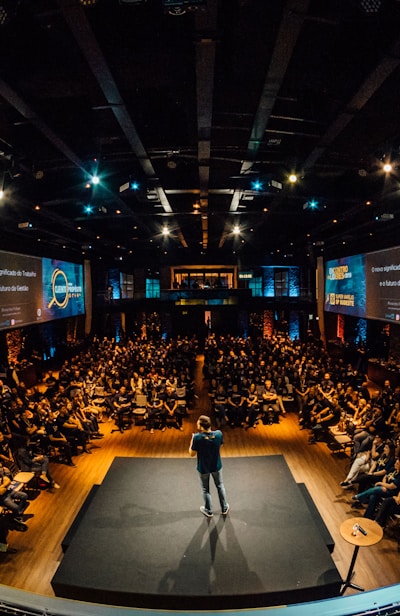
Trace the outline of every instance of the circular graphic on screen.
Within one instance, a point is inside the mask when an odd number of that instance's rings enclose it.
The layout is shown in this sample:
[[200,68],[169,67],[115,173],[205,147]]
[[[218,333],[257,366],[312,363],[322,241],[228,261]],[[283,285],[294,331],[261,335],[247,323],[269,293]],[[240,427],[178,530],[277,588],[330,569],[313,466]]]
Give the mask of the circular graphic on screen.
[[61,269],[57,268],[52,274],[51,285],[52,298],[47,308],[51,308],[54,304],[61,309],[63,309],[67,306],[69,298],[68,293],[68,280],[66,275]]

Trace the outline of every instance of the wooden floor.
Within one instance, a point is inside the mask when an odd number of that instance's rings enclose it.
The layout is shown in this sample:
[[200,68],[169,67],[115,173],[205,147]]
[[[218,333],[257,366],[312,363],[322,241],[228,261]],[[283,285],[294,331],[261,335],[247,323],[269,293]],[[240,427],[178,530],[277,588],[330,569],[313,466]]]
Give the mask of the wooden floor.
[[[202,358],[198,357],[197,377],[199,397],[188,418],[184,420],[184,433],[173,429],[152,434],[138,426],[122,434],[118,432],[110,433],[115,424],[106,422],[100,426],[106,438],[92,444],[92,455],[81,455],[75,458],[77,468],[71,468],[64,465],[52,464],[52,472],[61,489],[41,493],[39,497],[31,503],[26,513],[35,515],[28,520],[29,530],[25,533],[10,532],[10,544],[19,551],[15,554],[0,554],[0,583],[41,594],[54,596],[50,583],[62,557],[61,542],[93,484],[101,483],[115,456],[162,457],[187,457],[190,440],[198,415],[208,410],[208,400],[202,380]],[[348,458],[341,454],[332,454],[325,443],[308,445],[308,432],[299,430],[296,412],[291,412],[277,425],[267,426],[261,425],[248,431],[224,428],[223,456],[261,456],[275,454],[283,454],[296,481],[305,483],[335,541],[334,560],[341,575],[345,577],[354,549],[341,538],[339,528],[342,521],[355,515],[350,505],[351,494],[342,490],[339,485],[348,468]],[[395,540],[385,537],[377,546],[360,549],[356,566],[355,582],[368,590],[400,582],[400,554]],[[230,493],[229,499],[233,513],[235,505],[235,495]],[[296,524],[296,511],[293,511],[293,524]],[[197,484],[194,480],[193,489],[197,489]],[[346,594],[357,592],[350,589]]]

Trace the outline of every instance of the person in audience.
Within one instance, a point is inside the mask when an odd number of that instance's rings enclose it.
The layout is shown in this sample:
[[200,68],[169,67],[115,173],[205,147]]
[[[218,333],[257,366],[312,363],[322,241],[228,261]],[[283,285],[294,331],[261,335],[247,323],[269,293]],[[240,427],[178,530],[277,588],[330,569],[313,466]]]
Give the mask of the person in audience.
[[153,388],[151,392],[147,395],[147,404],[146,406],[148,414],[147,420],[147,424],[150,430],[150,432],[152,435],[157,424],[161,424],[161,415],[164,408],[164,404],[163,400],[160,396],[156,388]]
[[0,432],[0,461],[5,468],[9,468],[14,462],[12,451],[10,445],[10,440],[5,438],[4,432]]
[[246,399],[245,403],[246,405],[246,411],[245,428],[247,429],[254,427],[258,424],[258,420],[261,410],[261,402],[260,397],[257,391],[255,383],[253,381],[250,385]]
[[72,459],[72,448],[67,439],[61,432],[57,421],[58,411],[51,411],[51,409],[46,419],[45,427],[49,442],[50,447],[55,447],[59,449],[65,462],[65,464],[71,467],[76,467]]
[[60,488],[59,484],[52,477],[49,466],[49,458],[43,454],[36,451],[34,445],[27,439],[21,439],[19,446],[16,452],[16,458],[17,464],[21,471],[28,471],[34,473],[38,479],[39,487],[48,487],[56,489]]
[[333,394],[331,402],[327,402],[325,407],[317,413],[312,416],[312,426],[311,430],[312,434],[310,437],[309,442],[311,444],[315,443],[325,435],[329,427],[335,425],[339,422],[341,415],[343,411],[338,402],[337,397]]
[[374,518],[377,523],[384,528],[385,528],[389,519],[395,515],[400,515],[400,492],[396,495],[387,497],[382,500],[377,512],[376,513]]
[[306,372],[302,372],[300,373],[296,372],[295,375],[293,385],[297,403],[297,407],[299,418],[301,419],[303,415],[303,410],[308,398],[310,391],[310,387],[308,381]]
[[350,435],[354,435],[355,431],[362,426],[365,421],[370,417],[372,418],[372,409],[371,405],[367,400],[363,398],[359,398],[357,403],[354,408],[354,412],[351,413],[351,417],[347,416],[349,418],[348,420],[347,431]]
[[131,395],[127,391],[126,387],[122,384],[118,393],[114,397],[113,401],[113,405],[115,420],[117,426],[120,432],[123,433],[125,429],[124,418],[124,414],[129,416],[132,412],[132,403],[133,403]]
[[88,438],[100,439],[104,437],[100,432],[99,427],[100,411],[94,404],[86,404],[83,393],[79,392],[74,398],[72,404],[75,416],[79,419],[85,432],[88,434]]
[[395,402],[392,409],[391,413],[386,421],[386,425],[390,434],[395,438],[400,432],[400,402]]
[[364,423],[360,428],[356,429],[353,436],[354,444],[353,451],[355,456],[360,452],[362,452],[370,448],[375,435],[378,433],[384,434],[386,431],[386,426],[381,407],[375,405],[372,410],[372,416],[370,419],[366,419]]
[[331,397],[335,392],[335,387],[333,381],[331,380],[331,376],[329,372],[325,372],[323,376],[323,378],[317,386],[319,391],[327,398]]
[[230,427],[239,427],[244,423],[246,411],[245,406],[246,399],[243,393],[239,388],[239,384],[235,381],[227,395],[226,414]]
[[167,384],[165,388],[164,394],[162,396],[164,407],[164,420],[161,430],[165,431],[167,421],[174,421],[177,428],[181,431],[183,431],[182,422],[182,414],[178,410],[178,402],[176,394],[171,384]]
[[69,390],[68,394],[70,399],[73,399],[76,394],[84,388],[84,378],[81,373],[80,369],[76,369],[73,374],[73,375],[69,384]]
[[57,392],[59,384],[58,380],[54,374],[52,370],[49,370],[47,375],[43,382],[46,387],[46,396],[50,399],[52,399]]
[[72,402],[69,402],[66,407],[62,407],[59,411],[57,422],[60,432],[65,436],[72,449],[72,455],[78,455],[78,446],[82,447],[82,453],[92,454],[91,452],[87,447],[87,436],[79,419],[74,416],[72,406]]
[[217,385],[215,394],[213,398],[213,403],[212,407],[214,414],[216,426],[219,428],[224,425],[226,425],[227,419],[227,396],[226,391],[222,383]]
[[400,488],[400,460],[398,457],[395,462],[394,468],[385,475],[382,481],[377,482],[374,486],[365,491],[352,496],[352,507],[359,508],[364,503],[368,503],[364,516],[368,518],[373,519],[378,502],[383,498],[387,498],[398,495]]
[[369,471],[365,473],[361,473],[354,479],[353,483],[358,483],[358,492],[363,492],[374,485],[379,481],[393,468],[395,461],[395,449],[394,444],[390,441],[384,441],[383,450],[379,453],[372,462]]
[[271,379],[266,379],[264,383],[264,387],[262,395],[263,401],[263,413],[265,417],[268,424],[279,423],[279,414],[280,408],[277,394]]
[[[351,488],[353,484],[361,474],[372,474],[379,457],[384,451],[384,441],[381,435],[376,435],[373,440],[372,447],[371,449],[364,452],[359,453],[353,461],[345,480],[340,483],[341,486],[346,489]],[[389,445],[385,453],[389,454]]]
[[309,385],[307,397],[302,408],[302,412],[299,418],[299,425],[301,430],[307,429],[311,429],[312,425],[312,417],[317,413],[324,408],[324,405],[322,404],[323,396],[317,392],[317,389],[315,385]]
[[26,493],[21,490],[18,490],[14,488],[12,483],[13,479],[10,471],[0,461],[0,506],[1,506],[11,511],[15,519],[22,521],[21,515],[24,512],[28,505],[28,497]]

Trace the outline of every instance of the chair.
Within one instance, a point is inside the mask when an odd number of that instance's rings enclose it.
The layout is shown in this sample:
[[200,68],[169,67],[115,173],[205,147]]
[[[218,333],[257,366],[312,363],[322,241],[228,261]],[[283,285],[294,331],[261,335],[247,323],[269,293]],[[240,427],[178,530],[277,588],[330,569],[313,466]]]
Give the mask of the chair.
[[334,454],[341,453],[347,454],[352,458],[354,442],[352,438],[346,432],[341,430],[341,426],[338,424],[329,427],[328,434],[329,435],[328,446]]
[[135,397],[135,406],[133,409],[132,415],[134,420],[135,425],[139,425],[139,423],[144,423],[146,419],[147,415],[147,398],[145,394],[141,393],[137,393]]
[[187,394],[185,385],[181,387],[177,387],[175,391],[177,398],[178,403],[177,412],[181,414],[182,415],[187,415],[187,403],[186,396]]
[[35,473],[31,471],[20,471],[18,465],[13,461],[8,467],[13,479],[13,482],[16,482],[12,489],[19,491],[23,490],[35,477]]
[[37,493],[39,486],[40,480],[40,476],[33,471],[21,471],[21,462],[19,459],[17,450],[13,454],[14,462],[9,465],[9,469],[12,475],[14,480],[22,484],[19,489],[24,489],[24,491],[31,491]]

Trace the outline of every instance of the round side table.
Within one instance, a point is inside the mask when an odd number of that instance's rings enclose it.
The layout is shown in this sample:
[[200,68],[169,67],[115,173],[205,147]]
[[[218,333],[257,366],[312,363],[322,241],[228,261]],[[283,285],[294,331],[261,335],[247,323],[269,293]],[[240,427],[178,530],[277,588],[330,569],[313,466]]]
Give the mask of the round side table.
[[[343,521],[340,527],[340,532],[343,539],[349,543],[355,546],[352,559],[346,579],[342,585],[340,594],[343,594],[348,587],[361,591],[365,590],[361,587],[351,582],[354,575],[354,568],[358,553],[360,547],[368,547],[376,544],[383,538],[383,529],[376,521],[363,517],[354,517]],[[357,526],[365,531],[365,535],[361,530],[354,530]]]

